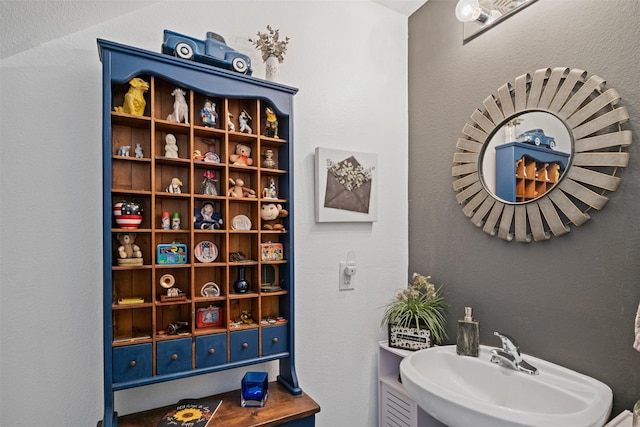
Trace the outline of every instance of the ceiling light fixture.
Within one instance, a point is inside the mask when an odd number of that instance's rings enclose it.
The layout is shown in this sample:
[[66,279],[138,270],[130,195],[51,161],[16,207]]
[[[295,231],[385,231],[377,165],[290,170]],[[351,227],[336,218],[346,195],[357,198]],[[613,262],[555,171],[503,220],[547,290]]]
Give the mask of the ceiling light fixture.
[[494,25],[504,20],[509,16],[538,0],[459,0],[455,9],[455,15],[457,19],[463,23],[463,39],[465,43]]
[[477,21],[483,23],[488,23],[502,15],[498,10],[490,10],[480,4],[478,0],[459,0],[455,10],[455,13],[458,20],[462,22],[466,22]]

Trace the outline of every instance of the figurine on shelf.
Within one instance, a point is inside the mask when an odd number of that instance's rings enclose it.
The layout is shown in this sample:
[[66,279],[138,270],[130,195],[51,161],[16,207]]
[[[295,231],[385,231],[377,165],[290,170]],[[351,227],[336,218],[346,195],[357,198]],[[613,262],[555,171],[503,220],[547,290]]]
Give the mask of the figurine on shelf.
[[203,161],[204,160],[204,156],[203,156],[201,151],[196,149],[193,153],[193,160],[199,161]]
[[167,291],[166,296],[169,298],[177,298],[181,296],[182,292],[179,288],[171,287],[173,288],[167,289]]
[[222,227],[223,223],[222,217],[220,213],[214,211],[214,203],[210,201],[204,201],[202,204],[200,209],[196,208],[194,214],[194,225],[196,229],[219,229]]
[[175,177],[171,179],[171,183],[166,187],[165,191],[168,193],[181,193],[181,188],[183,184],[179,178]]
[[116,224],[121,228],[134,229],[138,228],[142,222],[143,218],[143,209],[140,203],[123,200],[115,203],[113,211]]
[[250,156],[252,151],[250,147],[244,144],[237,144],[235,149],[235,153],[229,155],[229,159],[232,165],[236,165],[249,166],[253,165],[253,160]]
[[268,187],[264,187],[262,197],[266,199],[277,199],[277,191],[275,181],[272,176],[269,180]]
[[266,203],[261,205],[261,210],[262,228],[267,230],[286,231],[281,219],[288,216],[288,211],[283,208],[282,205],[273,203]]
[[167,134],[165,137],[165,157],[172,158],[178,158],[178,149],[176,137],[172,134]]
[[167,120],[173,122],[189,124],[188,117],[188,106],[185,98],[186,92],[181,89],[177,87],[170,93],[174,97],[173,112],[167,116]]
[[144,157],[143,150],[141,143],[136,143],[135,153],[135,157],[138,158],[142,158]]
[[276,138],[279,138],[278,133],[278,124],[277,117],[274,111],[270,107],[266,107],[265,111],[266,115],[266,125],[264,133],[264,136]]
[[142,253],[140,247],[135,244],[136,234],[134,233],[118,233],[116,237],[121,246],[118,247],[118,257],[119,255],[118,264],[121,265],[127,264],[130,265],[143,265]]
[[149,84],[140,78],[135,77],[129,81],[130,88],[124,97],[124,102],[123,106],[118,106],[114,107],[115,112],[130,114],[136,116],[143,116],[146,105],[146,100],[144,99],[144,95],[149,89]]
[[172,215],[171,222],[171,229],[174,230],[180,230],[181,220],[180,214],[178,212],[174,212]]
[[246,110],[242,110],[238,118],[239,124],[240,125],[239,130],[241,132],[245,132],[250,134],[252,133],[252,129],[249,125],[248,123],[252,120],[252,118],[248,113]]
[[185,321],[178,321],[174,322],[171,322],[167,327],[167,334],[170,335],[187,334],[191,331],[190,330],[189,322]]
[[227,120],[228,130],[232,132],[235,132],[235,126],[232,120],[234,117],[232,113],[230,112],[228,112],[227,116]]
[[228,197],[236,197],[240,198],[245,197],[256,197],[256,193],[255,190],[245,187],[244,186],[244,182],[240,177],[235,180],[229,178],[230,188],[228,193]]
[[272,169],[276,167],[276,164],[274,159],[273,158],[273,154],[274,156],[273,150],[269,149],[266,149],[264,153],[265,159],[262,164],[263,167]]
[[274,190],[270,189],[269,187],[265,187],[263,190],[263,192],[262,197],[265,199],[277,199],[277,197]]
[[118,149],[117,154],[118,156],[122,156],[129,157],[130,153],[131,146],[126,146],[120,146]]
[[161,228],[164,230],[169,230],[171,227],[171,223],[170,225],[171,219],[170,221],[170,216],[169,212],[166,211],[162,213],[161,222]]
[[240,314],[235,320],[236,323],[243,324],[254,324],[255,322],[252,316],[252,313],[248,311],[244,310]]
[[208,99],[206,99],[201,110],[200,115],[201,113],[202,124],[206,127],[216,127],[217,123],[218,115],[216,111],[216,104]]
[[215,182],[218,181],[214,179],[214,171],[206,171],[202,174],[204,178],[200,189],[199,194],[215,196],[219,195],[218,194]]

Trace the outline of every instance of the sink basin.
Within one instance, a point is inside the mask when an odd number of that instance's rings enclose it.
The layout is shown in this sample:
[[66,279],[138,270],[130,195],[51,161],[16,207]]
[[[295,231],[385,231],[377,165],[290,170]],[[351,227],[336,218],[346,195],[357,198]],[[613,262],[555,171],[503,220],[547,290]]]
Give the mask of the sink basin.
[[400,365],[401,378],[408,394],[425,412],[450,427],[505,427],[509,426],[570,427],[604,426],[611,412],[613,395],[610,388],[598,380],[546,361],[524,354],[523,359],[538,369],[539,375],[533,375],[509,369],[490,362],[490,351],[492,347],[480,346],[479,358],[456,355],[456,345],[431,348],[417,351],[404,358]]

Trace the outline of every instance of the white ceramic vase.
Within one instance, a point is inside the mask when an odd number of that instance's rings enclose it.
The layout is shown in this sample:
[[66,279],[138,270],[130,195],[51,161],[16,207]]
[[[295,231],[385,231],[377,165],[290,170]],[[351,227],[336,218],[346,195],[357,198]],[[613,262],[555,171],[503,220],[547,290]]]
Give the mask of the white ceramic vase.
[[267,58],[265,62],[266,70],[266,80],[271,81],[276,81],[279,73],[279,67],[280,63],[277,57],[272,55]]

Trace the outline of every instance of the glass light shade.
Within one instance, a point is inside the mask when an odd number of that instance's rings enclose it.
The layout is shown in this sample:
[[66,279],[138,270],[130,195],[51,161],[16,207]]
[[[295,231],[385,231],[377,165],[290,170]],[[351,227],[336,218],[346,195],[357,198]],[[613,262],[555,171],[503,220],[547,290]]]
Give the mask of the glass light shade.
[[474,11],[480,7],[478,0],[459,0],[456,6],[455,13],[458,20],[462,22],[467,22],[472,21],[476,18],[473,17]]

